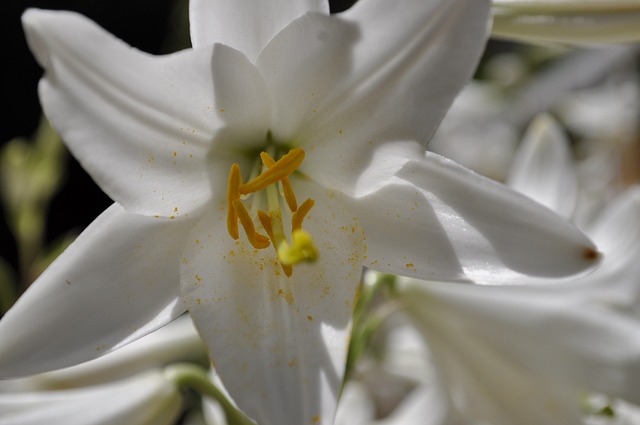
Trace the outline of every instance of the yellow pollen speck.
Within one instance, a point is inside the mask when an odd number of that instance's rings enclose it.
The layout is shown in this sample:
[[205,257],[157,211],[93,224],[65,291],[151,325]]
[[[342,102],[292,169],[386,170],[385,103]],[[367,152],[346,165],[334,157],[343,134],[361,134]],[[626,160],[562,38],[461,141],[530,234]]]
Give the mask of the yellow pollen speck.
[[197,274],[196,273],[195,278],[197,281],[201,281],[203,279]]
[[224,108],[220,108],[219,111],[220,112],[225,112],[225,109]]
[[319,417],[321,416],[315,416],[312,418],[312,422],[315,423],[320,423],[321,418]]
[[308,315],[307,318],[310,322],[311,321],[313,320],[313,317],[310,315]]
[[339,130],[338,131],[339,134],[343,134],[343,130],[341,129]]
[[199,298],[198,297],[196,301],[199,306],[201,303],[201,299]]
[[171,154],[175,157],[177,156],[177,152],[175,151]]
[[409,268],[413,268],[414,266],[414,264],[410,262],[411,263],[406,263],[406,267]]
[[175,213],[178,213],[178,207],[175,207],[174,210]]
[[171,220],[175,219],[175,215],[174,217],[173,215],[168,218]]

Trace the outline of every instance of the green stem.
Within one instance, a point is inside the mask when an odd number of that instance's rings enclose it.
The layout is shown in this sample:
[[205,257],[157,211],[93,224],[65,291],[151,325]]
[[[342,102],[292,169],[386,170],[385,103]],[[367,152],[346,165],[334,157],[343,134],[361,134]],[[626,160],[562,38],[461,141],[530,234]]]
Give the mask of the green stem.
[[180,363],[171,365],[165,368],[165,376],[179,387],[191,389],[214,400],[220,405],[224,412],[229,425],[255,425],[255,423],[236,408],[218,388],[212,383],[206,370],[201,367],[192,364],[184,363]]

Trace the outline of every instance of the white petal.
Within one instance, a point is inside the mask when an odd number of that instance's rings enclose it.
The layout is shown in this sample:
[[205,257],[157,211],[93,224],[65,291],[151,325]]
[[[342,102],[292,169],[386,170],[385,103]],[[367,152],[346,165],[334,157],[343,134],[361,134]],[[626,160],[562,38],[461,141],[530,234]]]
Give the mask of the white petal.
[[[409,289],[402,287],[401,292],[417,324],[427,339],[434,363],[442,379],[444,393],[449,395],[452,407],[460,417],[471,423],[490,423],[494,425],[510,425],[514,424],[531,425],[546,423],[574,425],[581,424],[577,390],[564,382],[551,381],[547,375],[540,375],[539,366],[555,362],[545,351],[548,343],[525,327],[511,326],[512,321],[521,322],[520,318],[513,317],[501,311],[503,303],[495,303],[492,307],[496,314],[502,314],[502,321],[487,321],[483,315],[475,315],[477,309],[488,308],[489,301],[484,303],[470,314],[465,311],[466,303],[449,302],[457,297],[454,291],[446,292],[432,291],[430,286],[418,287],[422,282],[417,282]],[[528,359],[511,355],[511,346],[518,346],[526,337],[538,343],[536,364],[532,365]],[[451,285],[459,293],[465,289],[495,289],[489,288]],[[515,327],[521,333],[513,340]],[[561,364],[571,359],[567,357],[559,359]]]
[[40,97],[46,114],[76,157],[107,194],[130,211],[147,215],[171,216],[191,211],[210,197],[209,181],[203,177],[206,170],[206,157],[214,130],[219,123],[214,96],[211,58],[213,50],[186,51],[167,56],[154,57],[133,49],[115,38],[84,17],[73,13],[29,10],[22,17],[30,47],[45,70],[45,76],[40,85]]
[[58,425],[142,425],[146,424],[167,425],[174,423],[181,410],[181,396],[176,387],[164,378],[161,372],[153,371],[124,380],[99,386],[77,389],[43,392],[0,394],[0,408],[3,425],[39,425],[43,424]]
[[166,324],[186,310],[179,299],[179,265],[185,240],[192,224],[187,221],[160,219],[131,215],[116,203],[94,221],[77,239],[36,281],[0,321],[0,377],[19,376],[69,366],[101,356]]
[[[339,17],[359,27],[359,37],[353,48],[349,73],[336,81],[333,92],[317,108],[320,112],[298,138],[312,146],[320,160],[304,164],[305,171],[327,186],[343,187],[352,183],[350,174],[344,170],[362,170],[367,166],[373,146],[398,141],[415,141],[425,144],[433,133],[457,94],[471,76],[484,47],[488,28],[489,2],[484,0],[439,0],[435,1],[411,0],[391,2],[384,0],[362,0]],[[333,64],[329,59],[321,69],[332,70]],[[345,60],[338,55],[338,64]]]
[[[489,393],[491,387],[493,395],[504,399],[498,406],[515,406],[511,414],[524,411],[524,402],[532,406],[540,400],[557,398],[557,412],[547,411],[550,415],[562,413],[562,397],[571,396],[574,400],[567,399],[566,414],[577,407],[580,391],[601,392],[637,403],[640,397],[637,391],[637,383],[640,376],[640,323],[632,318],[597,305],[584,304],[581,287],[576,286],[571,290],[558,292],[555,287],[488,287],[437,284],[415,281],[410,284],[404,299],[413,306],[411,311],[419,317],[419,324],[435,336],[430,346],[433,352],[442,348],[440,359],[450,359],[456,374],[460,376],[460,368],[466,368],[466,379],[488,387],[483,391],[479,388],[470,388],[474,394]],[[535,390],[539,395],[518,396],[518,390],[526,392]],[[568,421],[540,420],[536,423],[572,423]],[[525,421],[512,420],[504,423],[530,423]],[[541,414],[548,409],[540,409]]]
[[272,247],[257,252],[248,244],[242,231],[239,241],[232,240],[227,233],[224,210],[206,217],[191,234],[181,271],[183,296],[199,331],[208,346],[216,369],[230,394],[241,409],[261,425],[295,425],[332,424],[343,376],[355,297],[362,269],[363,237],[357,221],[312,183],[294,181],[296,193],[313,197],[317,203],[305,220],[303,228],[313,236],[319,251],[319,260],[312,264],[301,264],[294,266],[292,278],[285,278]]
[[545,11],[552,11],[561,13],[578,12],[628,12],[640,9],[640,2],[637,0],[493,0],[494,6],[508,10],[525,12],[530,13],[539,13]]
[[[386,135],[398,139],[408,138],[412,140],[424,141],[431,135],[458,93],[471,76],[483,50],[488,28],[489,2],[481,0],[436,0],[428,2],[413,0],[391,3],[384,0],[363,0],[340,16],[346,20],[356,23],[360,27],[361,36],[353,54],[353,68],[346,81],[341,82],[344,86],[361,89],[357,94],[357,103],[350,99],[346,99],[353,111],[364,106],[363,117],[376,112],[375,118],[382,120]],[[368,96],[375,96],[379,110],[365,107],[372,99]]]
[[613,310],[640,320],[640,286],[637,279],[640,274],[640,241],[640,189],[636,186],[625,192],[608,207],[598,219],[589,233],[602,251],[604,255],[604,259],[600,267],[577,283],[581,289],[586,302],[598,306],[604,305]]
[[[212,66],[217,108],[222,125],[214,137],[212,149],[216,155],[221,154],[220,150],[228,150],[234,157],[238,157],[238,151],[254,151],[264,147],[271,120],[270,108],[271,104],[270,96],[267,87],[258,70],[242,53],[225,45],[217,44],[214,49]],[[223,180],[226,184],[227,176],[225,175]]]
[[204,347],[188,315],[183,315],[165,326],[109,354],[87,362],[74,366],[23,378],[11,380],[0,380],[0,392],[23,391],[27,390],[36,391],[73,388],[101,384],[131,376],[154,367],[161,367],[172,362],[199,361],[206,358]]
[[533,0],[529,1],[511,0],[495,0],[494,5],[494,24],[492,33],[494,37],[520,41],[546,43],[552,42],[579,44],[622,43],[640,41],[640,3],[635,0],[621,1],[591,0],[567,1]]
[[577,197],[577,183],[575,166],[569,150],[569,142],[557,123],[548,115],[539,115],[530,125],[511,167],[507,182],[510,187],[531,198],[568,219],[572,216],[576,205]]
[[[436,154],[428,153],[423,160],[406,160],[395,176],[382,183],[376,191],[349,199],[364,228],[367,241],[367,265],[375,270],[433,280],[470,280],[489,284],[517,282],[523,278],[522,274],[545,277],[563,276],[577,273],[595,265],[596,249],[585,236],[573,226],[542,206],[496,182],[480,176]],[[402,161],[401,157],[394,158],[391,149],[380,153],[370,168],[385,168],[389,162],[396,168]]]
[[272,93],[274,105],[271,131],[276,140],[291,141],[301,140],[304,144],[304,136],[300,136],[313,120],[320,120],[331,111],[323,110],[322,106],[329,96],[335,95],[336,82],[348,75],[352,66],[352,47],[359,35],[357,26],[331,16],[309,13],[292,22],[269,43],[258,58],[257,64]]
[[189,11],[191,40],[194,47],[199,47],[216,43],[222,43],[241,51],[252,61],[255,61],[261,51],[268,42],[291,21],[309,11],[316,11],[329,14],[329,5],[327,0],[271,0],[267,1],[255,0],[250,1],[222,0],[192,0],[189,5]]
[[636,185],[626,191],[611,203],[598,219],[589,232],[598,247],[606,255],[607,261],[632,261],[636,254],[640,254],[640,224],[640,186]]

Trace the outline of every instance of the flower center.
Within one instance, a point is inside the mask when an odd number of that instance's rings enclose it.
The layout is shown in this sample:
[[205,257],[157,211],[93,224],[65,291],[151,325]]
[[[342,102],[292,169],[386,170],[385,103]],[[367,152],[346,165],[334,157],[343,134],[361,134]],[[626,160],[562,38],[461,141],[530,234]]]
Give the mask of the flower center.
[[[260,154],[261,164],[261,173],[246,183],[243,183],[239,164],[235,163],[231,166],[228,183],[227,198],[228,207],[227,224],[229,235],[235,240],[239,239],[239,229],[238,222],[242,225],[248,240],[255,249],[264,249],[273,244],[283,270],[287,276],[292,276],[292,266],[301,262],[311,262],[316,260],[318,255],[316,247],[311,236],[301,228],[305,217],[314,205],[314,200],[310,198],[298,206],[294,191],[290,181],[289,177],[301,164],[305,155],[303,149],[296,147],[276,161],[266,151]],[[242,201],[248,197],[262,191],[266,191],[268,211],[257,210],[257,218],[268,236],[258,233],[253,218]],[[286,239],[280,206],[280,192],[277,184],[280,184],[286,204],[291,214],[291,244]]]

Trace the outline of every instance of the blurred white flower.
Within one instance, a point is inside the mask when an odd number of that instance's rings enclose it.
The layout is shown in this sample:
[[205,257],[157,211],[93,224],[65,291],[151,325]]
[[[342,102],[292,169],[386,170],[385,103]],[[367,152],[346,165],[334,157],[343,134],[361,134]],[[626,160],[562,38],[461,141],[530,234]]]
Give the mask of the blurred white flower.
[[508,100],[500,87],[490,82],[474,80],[465,86],[454,102],[428,145],[428,149],[451,159],[483,175],[499,181],[504,181],[518,142],[518,129],[503,113]]
[[44,424],[59,425],[143,425],[147,424],[168,425],[175,423],[181,411],[182,403],[179,389],[170,381],[165,378],[161,370],[152,370],[121,380],[87,387],[49,391],[43,391],[0,393],[0,422],[4,425],[40,425]]
[[38,425],[42,424],[63,425],[71,424],[86,425],[99,425],[173,424],[183,411],[183,397],[178,385],[163,372],[163,367],[176,362],[202,362],[206,357],[204,347],[188,316],[183,316],[155,332],[135,341],[122,349],[102,357],[76,366],[17,379],[0,381],[0,423],[4,425]]
[[640,1],[636,0],[493,0],[493,13],[494,21],[492,33],[494,37],[527,42],[551,43],[588,44],[640,42]]
[[165,326],[109,354],[78,365],[21,378],[0,380],[0,393],[32,391],[43,391],[84,387],[93,385],[104,384],[145,372],[150,369],[158,369],[170,364],[178,362],[202,362],[206,357],[205,348],[188,315],[183,315]]

